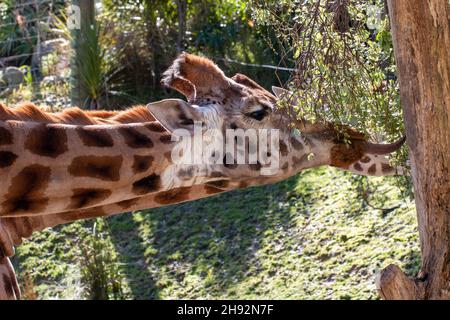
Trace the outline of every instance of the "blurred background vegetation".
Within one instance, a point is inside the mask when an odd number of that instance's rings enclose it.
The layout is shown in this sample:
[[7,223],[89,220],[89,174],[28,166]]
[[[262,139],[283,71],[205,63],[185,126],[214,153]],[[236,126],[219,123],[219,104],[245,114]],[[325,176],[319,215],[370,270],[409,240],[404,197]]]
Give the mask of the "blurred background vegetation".
[[[290,115],[316,121],[330,121],[349,125],[365,133],[374,141],[391,141],[402,135],[403,126],[389,24],[385,1],[335,0],[249,0],[103,0],[93,2],[95,21],[81,36],[66,27],[68,0],[3,0],[0,4],[0,101],[14,107],[28,99],[47,109],[55,111],[71,105],[71,85],[82,81],[87,96],[79,102],[81,107],[93,109],[123,109],[135,104],[180,96],[175,92],[160,85],[161,75],[182,50],[211,57],[230,77],[238,72],[246,74],[268,89],[273,85],[284,86],[298,98],[294,104],[280,103]],[[410,184],[406,178],[370,178],[356,176],[329,168],[319,168],[305,172],[282,183],[271,186],[242,190],[200,201],[101,220],[80,222],[47,230],[34,236],[19,248],[14,259],[26,298],[88,298],[93,299],[148,298],[329,298],[356,299],[377,297],[373,279],[377,269],[394,261],[414,275],[420,262]],[[394,161],[405,164],[407,149],[403,149]],[[78,36],[76,56],[71,45]]]
[[[79,77],[87,84],[90,97],[98,100],[92,106],[104,109],[120,109],[136,103],[146,103],[174,95],[173,91],[169,91],[160,85],[161,74],[166,70],[178,53],[185,51],[205,55],[214,59],[226,73],[231,76],[238,71],[256,79],[268,88],[277,81],[274,72],[267,72],[267,69],[248,66],[242,64],[276,64],[280,59],[279,54],[266,44],[267,34],[256,28],[250,15],[247,2],[231,0],[223,1],[203,0],[195,1],[179,0],[175,1],[157,0],[104,0],[95,2],[96,20],[91,32],[84,32],[81,41],[87,43],[76,61],[72,61],[72,66],[82,66]],[[67,13],[65,9],[70,1],[26,0],[13,1],[8,0],[0,7],[0,60],[4,66],[17,66],[28,65],[42,72],[39,65],[33,65],[33,57],[44,55],[36,51],[42,43],[50,39],[62,39],[73,40],[65,24]],[[286,80],[289,74],[282,71],[281,78]],[[64,70],[59,70],[58,76],[67,75]],[[23,54],[23,58],[11,59],[10,57]],[[48,17],[42,20],[44,13]],[[52,76],[51,72],[43,76]],[[66,55],[72,54],[67,50]],[[18,21],[25,21],[20,25]],[[52,100],[45,103],[52,104]]]

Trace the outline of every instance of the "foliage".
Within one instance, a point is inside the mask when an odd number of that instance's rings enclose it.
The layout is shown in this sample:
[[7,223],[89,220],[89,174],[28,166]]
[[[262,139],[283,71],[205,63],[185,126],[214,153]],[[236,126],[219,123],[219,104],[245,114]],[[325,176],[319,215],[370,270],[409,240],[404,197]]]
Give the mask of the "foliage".
[[0,4],[0,58],[18,55],[25,55],[22,59],[16,61],[15,65],[19,66],[26,63],[31,65],[31,55],[34,51],[35,47],[39,41],[46,40],[47,36],[51,35],[48,31],[50,27],[50,19],[48,19],[49,12],[59,13],[65,6],[65,0],[44,1],[38,0],[33,3],[28,0],[3,0]]
[[79,246],[80,250],[81,283],[84,284],[87,298],[94,300],[105,300],[112,299],[117,300],[123,298],[122,285],[122,276],[118,268],[110,243],[107,239],[107,226],[105,221],[101,219],[97,219],[94,223],[91,234],[81,239]]
[[27,272],[25,272],[22,277],[23,278],[18,280],[22,283],[21,294],[21,300],[36,300],[38,299],[38,295],[36,289],[32,276]]
[[[230,0],[217,2],[212,0],[186,1],[187,6],[184,12],[179,12],[177,4],[184,1],[142,0],[104,0],[98,18],[108,32],[103,45],[111,49],[115,62],[122,68],[121,72],[127,80],[129,94],[144,102],[152,101],[173,96],[175,92],[169,92],[160,85],[161,76],[179,52],[183,50],[208,56],[216,60],[226,73],[231,76],[237,72],[245,73],[269,88],[275,81],[274,73],[267,70],[230,63],[229,59],[241,61],[245,63],[268,64],[277,63],[277,55],[268,48],[262,36],[252,27],[252,23],[248,18],[246,13],[248,9],[245,1]],[[180,14],[185,20],[185,30],[180,30]]]
[[[88,93],[87,101],[82,104],[92,109],[106,109],[111,108],[109,101],[110,96],[126,96],[126,92],[122,89],[123,79],[120,73],[121,69],[112,62],[113,57],[111,53],[111,49],[103,45],[106,34],[104,27],[100,23],[96,22],[90,27],[84,29],[81,33],[73,30],[69,30],[67,26],[67,17],[63,12],[60,17],[54,16],[54,29],[72,43],[74,43],[76,37],[77,45],[76,54],[73,54],[72,62],[76,67],[76,73],[79,79],[74,79],[72,74],[72,81],[79,81],[86,89]],[[121,52],[119,47],[116,51]]]
[[[285,86],[292,90],[296,99],[294,104],[282,104],[290,109],[286,112],[296,118],[319,122],[331,122],[337,124],[346,124],[365,133],[374,140],[392,140],[400,138],[404,133],[402,114],[398,92],[399,92],[388,19],[382,0],[378,0],[373,2],[350,0],[266,1],[253,0],[252,5],[252,15],[259,24],[272,27],[277,35],[277,44],[282,50],[283,61],[295,69]],[[371,24],[370,15],[379,11],[380,20],[375,19],[376,25]],[[397,162],[405,163],[407,155],[404,149]]]

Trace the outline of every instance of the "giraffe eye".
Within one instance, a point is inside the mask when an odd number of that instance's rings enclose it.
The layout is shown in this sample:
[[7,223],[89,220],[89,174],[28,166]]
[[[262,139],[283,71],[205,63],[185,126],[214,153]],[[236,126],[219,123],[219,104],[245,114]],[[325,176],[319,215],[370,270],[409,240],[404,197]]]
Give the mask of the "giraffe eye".
[[245,114],[245,115],[254,119],[258,121],[260,121],[264,119],[269,113],[269,108],[265,107],[265,108],[248,113]]

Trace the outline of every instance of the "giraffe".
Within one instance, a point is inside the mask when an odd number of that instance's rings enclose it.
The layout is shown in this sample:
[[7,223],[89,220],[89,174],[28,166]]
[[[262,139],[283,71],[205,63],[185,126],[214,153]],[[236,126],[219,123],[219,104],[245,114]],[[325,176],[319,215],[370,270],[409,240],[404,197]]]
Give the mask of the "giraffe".
[[[26,104],[15,110],[0,104],[0,299],[19,299],[20,294],[14,272],[8,257],[14,255],[14,247],[32,234],[45,228],[82,219],[110,216],[121,213],[195,200],[231,190],[281,181],[305,169],[325,165],[329,165],[364,175],[397,175],[397,169],[390,166],[386,155],[398,150],[404,142],[404,138],[390,144],[369,143],[362,134],[350,128],[342,128],[351,144],[344,143],[344,136],[330,124],[313,124],[300,120],[296,124],[302,135],[293,134],[286,116],[276,105],[288,92],[275,86],[271,93],[243,74],[237,74],[230,78],[210,59],[182,52],[163,75],[162,83],[184,95],[187,101],[179,99],[168,99],[120,112],[98,111],[83,111],[77,108],[70,108],[58,113],[48,113],[31,104]],[[211,142],[216,133],[249,129],[277,131],[275,155],[268,151],[264,156],[276,159],[279,164],[270,174],[261,174],[261,170],[268,166],[267,162],[239,163],[227,160],[228,154]],[[180,143],[173,137],[180,129],[190,138],[198,124],[210,147],[208,156],[218,158],[214,163],[178,163],[173,160],[173,151]],[[244,148],[244,158],[249,159],[251,151]]]

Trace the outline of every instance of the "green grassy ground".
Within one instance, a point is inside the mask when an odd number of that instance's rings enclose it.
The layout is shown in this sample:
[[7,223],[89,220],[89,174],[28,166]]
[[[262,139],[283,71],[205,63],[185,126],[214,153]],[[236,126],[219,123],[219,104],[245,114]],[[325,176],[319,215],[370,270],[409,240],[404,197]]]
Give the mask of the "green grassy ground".
[[[123,293],[122,297],[132,299],[208,298],[273,299],[377,299],[374,281],[376,271],[390,263],[398,264],[411,275],[418,271],[420,260],[414,205],[411,200],[402,198],[398,189],[393,184],[393,178],[370,178],[370,207],[363,200],[355,176],[329,167],[306,171],[279,184],[236,191],[189,203],[117,216],[107,219],[108,231],[105,235],[106,250],[112,254],[111,258],[121,274]],[[80,281],[80,241],[91,232],[93,221],[86,221],[59,227],[37,234],[18,249],[14,261],[22,283],[27,276],[34,282],[39,298],[84,298],[86,290]],[[379,210],[371,207],[396,208],[392,210]]]

